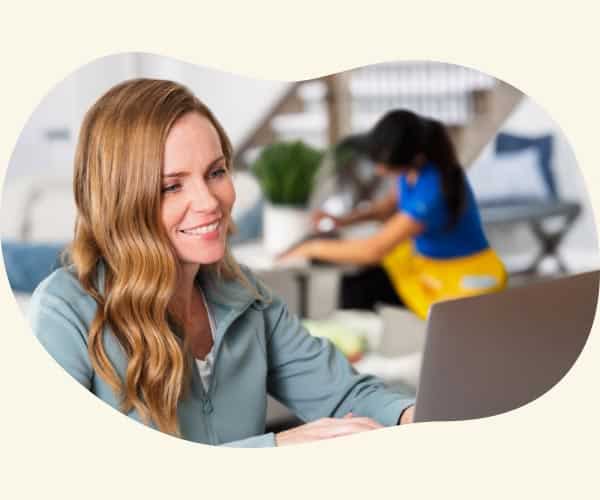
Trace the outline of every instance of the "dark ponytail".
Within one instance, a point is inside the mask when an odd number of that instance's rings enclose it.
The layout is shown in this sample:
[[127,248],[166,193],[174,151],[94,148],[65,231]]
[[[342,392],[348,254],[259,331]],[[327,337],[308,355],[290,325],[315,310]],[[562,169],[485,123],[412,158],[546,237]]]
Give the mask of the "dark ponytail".
[[376,163],[382,163],[392,168],[405,168],[410,165],[419,168],[414,162],[418,154],[423,154],[428,162],[433,163],[440,173],[442,190],[449,214],[449,226],[453,227],[458,221],[464,209],[466,197],[466,190],[464,174],[445,126],[438,121],[421,117],[407,110],[397,110],[388,113],[379,121],[368,135],[367,147],[370,158]]
[[450,227],[456,225],[465,207],[466,195],[466,188],[465,184],[464,171],[458,160],[455,149],[448,134],[446,127],[437,120],[424,119],[427,132],[427,138],[423,152],[428,160],[432,162],[440,171],[442,189],[450,216]]

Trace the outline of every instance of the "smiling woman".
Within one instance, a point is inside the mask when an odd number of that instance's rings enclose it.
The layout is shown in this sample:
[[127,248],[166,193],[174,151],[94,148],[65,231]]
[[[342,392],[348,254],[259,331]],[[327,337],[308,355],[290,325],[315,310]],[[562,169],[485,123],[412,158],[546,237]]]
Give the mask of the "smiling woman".
[[[274,446],[328,438],[411,421],[412,401],[407,395],[390,392],[374,377],[357,374],[343,355],[326,340],[312,337],[279,299],[273,296],[249,271],[238,266],[228,251],[228,236],[232,231],[230,216],[235,194],[230,176],[232,152],[228,137],[209,109],[181,85],[170,81],[139,79],[125,82],[106,92],[87,113],[81,130],[75,163],[74,191],[77,208],[75,235],[64,266],[45,279],[34,292],[29,311],[33,331],[52,357],[89,391],[132,418],[169,434],[198,442],[239,446]],[[276,435],[265,432],[266,394],[272,394],[308,423]]]

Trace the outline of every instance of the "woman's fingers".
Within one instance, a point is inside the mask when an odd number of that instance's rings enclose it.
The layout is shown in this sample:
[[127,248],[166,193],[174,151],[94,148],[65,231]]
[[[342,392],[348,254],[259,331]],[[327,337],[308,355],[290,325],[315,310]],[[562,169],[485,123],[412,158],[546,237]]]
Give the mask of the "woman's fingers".
[[311,215],[311,222],[313,226],[313,229],[317,230],[320,232],[329,232],[335,230],[339,225],[339,219],[321,210],[316,210]]
[[404,424],[413,423],[414,419],[414,409],[415,409],[414,405],[412,405],[406,409],[405,410],[401,415],[400,424]]
[[382,428],[383,426],[372,419],[365,417],[355,417],[350,413],[341,418],[325,418],[317,420],[277,434],[276,441],[278,446],[327,439]]
[[365,417],[351,417],[353,418],[333,419],[324,419],[324,421],[315,421],[315,428],[316,432],[321,439],[326,438],[352,434],[365,431],[378,429],[384,427],[373,420]]
[[346,429],[350,429],[351,432],[360,432],[363,430],[373,430],[383,428],[383,426],[377,422],[371,419],[364,417],[351,417],[353,418],[343,419],[345,421],[343,425],[334,424],[333,427],[340,427]]
[[318,229],[319,222],[325,217],[328,216],[322,211],[318,210],[311,213],[310,218],[312,225],[314,229]]

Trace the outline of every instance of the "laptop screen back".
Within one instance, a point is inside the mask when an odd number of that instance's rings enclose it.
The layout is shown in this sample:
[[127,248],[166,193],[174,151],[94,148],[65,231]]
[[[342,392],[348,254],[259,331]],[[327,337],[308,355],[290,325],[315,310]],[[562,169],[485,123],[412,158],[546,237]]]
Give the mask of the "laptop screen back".
[[430,311],[415,410],[415,421],[437,421],[479,418],[506,412],[534,400],[551,388],[567,373],[581,352],[590,332],[596,308],[600,273],[595,271],[509,289],[502,292],[434,304]]

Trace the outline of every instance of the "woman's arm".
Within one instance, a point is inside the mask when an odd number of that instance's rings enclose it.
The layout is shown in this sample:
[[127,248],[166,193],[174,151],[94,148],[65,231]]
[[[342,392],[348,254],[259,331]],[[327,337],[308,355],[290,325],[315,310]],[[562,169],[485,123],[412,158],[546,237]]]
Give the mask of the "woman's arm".
[[313,216],[313,222],[318,227],[319,220],[326,218],[332,219],[336,228],[340,228],[363,222],[372,221],[384,221],[394,214],[396,210],[398,197],[395,184],[385,196],[380,199],[373,201],[367,206],[363,208],[356,209],[345,215],[335,217],[321,211],[317,211]]
[[377,263],[398,244],[405,240],[421,233],[424,229],[424,225],[405,213],[398,213],[391,217],[377,233],[371,237],[351,240],[327,240],[317,239],[302,244],[283,256],[283,258],[289,258],[300,257],[317,259],[334,263],[345,264],[369,265]]
[[67,294],[63,297],[53,286],[47,279],[36,290],[31,299],[28,312],[28,318],[34,334],[45,349],[58,363],[65,370],[82,385],[88,389],[91,387],[93,372],[87,349],[87,325],[84,320],[74,307],[75,300],[68,300],[72,297]]
[[397,208],[398,195],[395,183],[390,189],[386,196],[372,202],[365,208],[355,210],[346,215],[339,218],[343,226],[346,226],[361,222],[372,221],[385,221],[396,212]]
[[[323,418],[342,418],[352,413],[353,417],[365,417],[385,426],[397,425],[402,412],[414,403],[412,394],[388,391],[381,380],[370,375],[358,374],[343,355],[328,340],[310,335],[295,315],[290,314],[286,306],[275,298],[265,311],[265,327],[267,331],[268,391],[303,420],[309,422]],[[344,432],[341,428],[334,429],[326,422],[309,431]],[[355,421],[351,424],[335,422],[331,425],[368,427],[372,424],[368,421]]]

